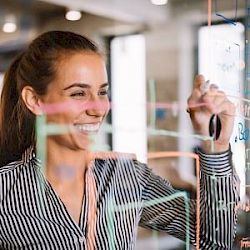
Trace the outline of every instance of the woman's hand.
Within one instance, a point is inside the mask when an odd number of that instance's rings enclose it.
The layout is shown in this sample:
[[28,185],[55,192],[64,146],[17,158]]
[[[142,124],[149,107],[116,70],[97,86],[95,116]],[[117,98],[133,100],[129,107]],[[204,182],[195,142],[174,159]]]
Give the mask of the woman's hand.
[[[201,90],[201,85],[205,83],[205,78],[201,75],[197,75],[194,82],[194,87],[193,91],[191,95],[188,99],[188,108],[192,122],[195,132],[201,135],[209,136],[209,123],[212,115],[215,114],[219,116],[221,123],[221,130],[219,138],[214,142],[214,152],[221,152],[226,151],[229,147],[229,142],[233,129],[234,124],[235,106],[233,103],[228,100],[224,92],[218,90],[218,87],[215,85],[213,83],[205,93]],[[202,149],[207,153],[211,153],[211,141],[203,141],[202,145]]]

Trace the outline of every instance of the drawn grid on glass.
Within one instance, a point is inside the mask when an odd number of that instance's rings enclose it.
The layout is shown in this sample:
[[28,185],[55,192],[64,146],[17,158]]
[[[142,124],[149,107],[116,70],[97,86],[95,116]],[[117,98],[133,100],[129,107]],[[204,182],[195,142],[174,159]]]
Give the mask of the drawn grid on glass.
[[[122,205],[118,205],[114,204],[114,200],[112,198],[109,200],[109,204],[107,212],[108,226],[108,240],[110,248],[110,250],[116,250],[115,246],[114,229],[115,225],[114,227],[115,220],[114,218],[115,212],[120,212],[129,211],[127,210],[138,208],[138,203],[130,203]],[[160,204],[161,203],[173,200],[179,198],[183,198],[185,203],[186,225],[186,250],[190,250],[189,237],[190,222],[189,220],[190,214],[188,202],[189,198],[187,196],[186,192],[179,192],[172,195],[155,199],[145,202],[143,204],[142,208],[148,207]]]
[[[197,192],[196,199],[197,206],[196,207],[196,232],[196,249],[199,250],[200,230],[200,184],[200,162],[199,157],[197,154],[188,152],[170,151],[164,151],[162,152],[154,152],[148,153],[148,159],[171,158],[169,157],[187,157],[192,158],[195,160],[196,176],[196,188]],[[214,179],[217,177],[213,176]]]

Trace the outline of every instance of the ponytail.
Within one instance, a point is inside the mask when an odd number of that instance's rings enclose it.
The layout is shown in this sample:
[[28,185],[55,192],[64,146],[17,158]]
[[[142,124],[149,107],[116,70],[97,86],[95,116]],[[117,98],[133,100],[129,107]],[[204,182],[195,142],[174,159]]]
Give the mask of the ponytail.
[[[24,53],[21,53],[10,66],[5,74],[4,78],[2,91],[1,95],[0,116],[0,166],[6,165],[8,163],[20,159],[22,154],[27,147],[31,145],[30,139],[25,136],[26,133],[22,133],[23,129],[28,130],[28,134],[34,136],[34,132],[32,128],[34,125],[34,120],[32,123],[31,114],[28,114],[28,110],[23,108],[23,104],[20,91],[18,88],[17,73],[19,69],[19,65],[23,57]],[[28,118],[27,120],[22,118]]]

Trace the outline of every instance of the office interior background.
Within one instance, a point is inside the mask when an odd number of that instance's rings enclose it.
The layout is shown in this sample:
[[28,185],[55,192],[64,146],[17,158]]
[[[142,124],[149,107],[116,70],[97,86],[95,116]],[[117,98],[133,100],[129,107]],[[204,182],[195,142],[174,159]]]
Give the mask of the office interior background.
[[[0,0],[0,87],[1,87],[4,73],[15,56],[24,49],[37,35],[50,30],[68,30],[87,36],[96,42],[102,49],[106,56],[110,87],[111,110],[101,131],[94,139],[93,150],[128,152],[135,153],[139,160],[147,163],[156,173],[169,180],[176,189],[187,192],[191,198],[195,198],[197,190],[195,160],[181,155],[181,152],[192,152],[201,141],[193,132],[189,116],[186,111],[187,99],[192,90],[194,77],[198,73],[204,74],[207,79],[218,84],[219,86],[237,106],[237,113],[235,119],[235,126],[231,141],[232,149],[234,153],[234,163],[241,180],[241,197],[244,204],[239,211],[235,249],[240,249],[244,241],[250,240],[250,225],[249,204],[250,190],[249,119],[250,113],[249,94],[249,56],[250,0],[211,0],[213,11],[209,12],[209,0],[39,0]],[[136,250],[155,249],[186,249],[186,243],[165,234],[139,229]],[[157,158],[155,152],[180,152],[178,156]]]

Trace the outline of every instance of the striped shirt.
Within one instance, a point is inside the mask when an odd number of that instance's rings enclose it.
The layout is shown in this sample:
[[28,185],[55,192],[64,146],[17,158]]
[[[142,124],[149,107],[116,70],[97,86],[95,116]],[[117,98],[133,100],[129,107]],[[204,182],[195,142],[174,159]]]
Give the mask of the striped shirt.
[[[79,224],[74,222],[63,203],[43,174],[41,166],[33,150],[29,149],[23,154],[22,160],[10,163],[0,169],[0,249],[7,249],[95,249],[107,250],[114,249],[135,249],[137,230],[139,226],[166,232],[181,239],[186,241],[186,225],[187,221],[185,199],[178,195],[178,191],[174,190],[169,182],[154,174],[148,166],[123,154],[105,159],[97,158],[93,161],[92,167],[87,170],[85,194],[83,201]],[[235,233],[236,219],[235,205],[224,208],[220,208],[222,200],[225,204],[237,204],[239,199],[238,178],[231,164],[231,151],[218,154],[207,155],[199,151],[201,170],[201,191],[200,238],[199,243],[201,249],[231,249]],[[190,222],[188,234],[191,243],[195,246],[196,224],[196,200],[188,200]],[[94,187],[89,180],[94,180]],[[91,214],[95,217],[91,220]],[[93,191],[95,195],[93,200]]]

